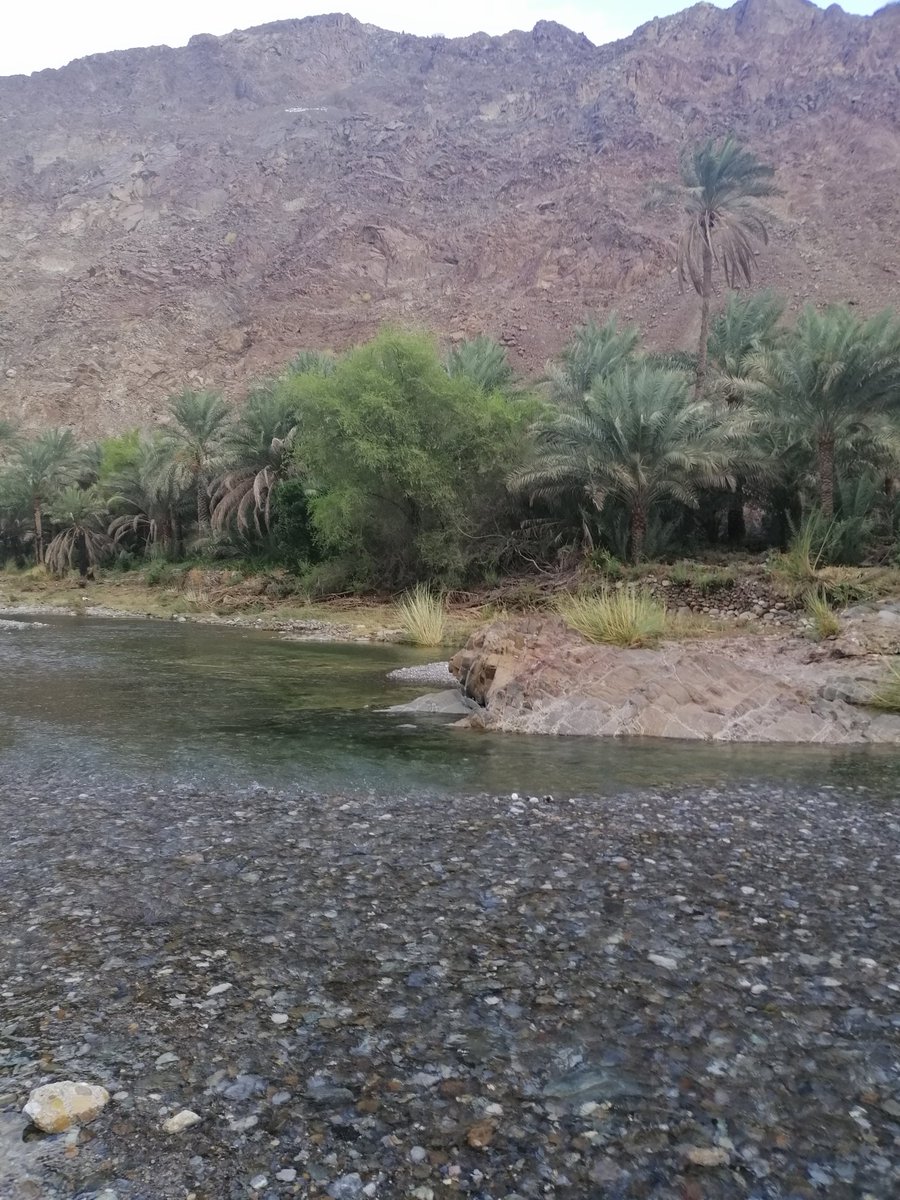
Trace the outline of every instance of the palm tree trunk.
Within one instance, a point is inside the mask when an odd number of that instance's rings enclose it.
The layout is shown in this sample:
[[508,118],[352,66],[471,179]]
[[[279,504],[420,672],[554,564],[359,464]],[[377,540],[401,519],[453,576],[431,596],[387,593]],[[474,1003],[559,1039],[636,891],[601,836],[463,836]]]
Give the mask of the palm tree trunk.
[[210,508],[209,501],[208,484],[204,475],[197,478],[197,514],[198,534],[201,539],[206,539],[210,537],[211,533]]
[[702,394],[705,384],[707,369],[709,329],[709,321],[712,287],[713,256],[708,241],[704,238],[703,253],[703,276],[701,296],[701,321],[695,387],[695,396],[699,398]]
[[728,539],[731,544],[742,544],[746,535],[746,525],[744,513],[744,495],[743,482],[739,477],[735,482],[735,486],[729,497],[729,505],[727,519]]
[[827,435],[823,435],[818,438],[817,449],[817,465],[819,481],[820,503],[821,511],[826,517],[831,518],[834,512],[834,460],[835,448],[834,437]]
[[184,532],[181,514],[176,511],[172,518],[171,554],[177,560],[181,560],[184,556]]
[[35,540],[35,558],[37,563],[42,564],[44,557],[44,548],[41,505],[39,500],[35,500],[33,504],[33,516]]
[[637,505],[632,509],[630,522],[631,544],[631,558],[634,563],[639,563],[643,559],[645,539],[647,526],[647,517],[646,512],[642,505]]

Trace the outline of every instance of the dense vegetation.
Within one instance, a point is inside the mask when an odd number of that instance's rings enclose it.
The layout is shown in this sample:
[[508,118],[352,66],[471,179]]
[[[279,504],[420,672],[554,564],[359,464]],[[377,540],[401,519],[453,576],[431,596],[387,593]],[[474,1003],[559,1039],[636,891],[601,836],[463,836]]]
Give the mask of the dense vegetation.
[[127,569],[145,560],[241,558],[284,565],[319,593],[428,584],[459,586],[493,582],[505,573],[572,563],[683,556],[712,545],[756,550],[801,545],[816,563],[898,562],[900,447],[900,323],[891,312],[865,319],[848,307],[808,308],[790,325],[777,295],[730,292],[718,315],[711,314],[713,278],[719,269],[728,287],[751,283],[755,243],[766,240],[765,219],[753,202],[772,193],[771,170],[730,139],[700,147],[686,164],[686,222],[679,259],[680,276],[697,290],[702,310],[700,353],[659,355],[644,350],[637,329],[586,321],[540,380],[516,379],[502,346],[484,336],[456,345],[445,357],[427,335],[389,329],[340,357],[306,351],[232,411],[217,394],[186,392],[171,400],[167,424],[86,445],[59,428],[26,439],[0,422],[0,558],[89,574],[103,562]]

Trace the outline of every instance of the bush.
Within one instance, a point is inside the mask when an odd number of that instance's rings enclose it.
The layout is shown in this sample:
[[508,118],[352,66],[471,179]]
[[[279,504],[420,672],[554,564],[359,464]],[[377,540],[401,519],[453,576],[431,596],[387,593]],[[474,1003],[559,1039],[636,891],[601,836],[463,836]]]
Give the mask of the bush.
[[397,606],[397,615],[407,640],[416,646],[439,646],[444,642],[446,629],[446,609],[443,597],[432,593],[426,586],[418,585],[414,590],[406,595]]
[[566,597],[559,602],[558,611],[566,623],[593,643],[606,643],[624,647],[636,647],[654,645],[666,632],[666,609],[647,590],[627,587],[616,590],[604,589],[596,595]]

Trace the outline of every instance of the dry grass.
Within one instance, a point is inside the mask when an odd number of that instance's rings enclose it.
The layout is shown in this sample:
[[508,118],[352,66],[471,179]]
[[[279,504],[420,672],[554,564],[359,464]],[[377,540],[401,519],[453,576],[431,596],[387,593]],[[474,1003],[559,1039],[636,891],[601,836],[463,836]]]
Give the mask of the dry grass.
[[566,596],[558,602],[558,611],[567,624],[591,642],[612,644],[623,647],[637,647],[653,645],[666,634],[666,608],[645,589],[625,587],[617,590],[604,589],[596,595]]
[[871,698],[870,702],[873,706],[891,713],[900,713],[900,666],[892,666],[886,676],[876,688]]
[[447,635],[447,612],[445,600],[442,596],[434,593],[423,585],[417,585],[413,591],[404,596],[397,606],[397,618],[406,640],[412,644],[426,647],[443,645]]
[[831,605],[824,589],[816,588],[808,592],[805,603],[805,609],[807,617],[811,623],[812,631],[816,639],[821,641],[838,635],[841,630],[841,623]]

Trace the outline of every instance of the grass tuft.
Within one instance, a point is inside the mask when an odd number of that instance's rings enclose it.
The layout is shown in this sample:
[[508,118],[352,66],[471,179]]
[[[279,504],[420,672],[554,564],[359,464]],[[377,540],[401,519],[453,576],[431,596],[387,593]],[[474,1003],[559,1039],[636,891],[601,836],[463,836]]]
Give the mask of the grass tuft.
[[809,590],[806,597],[805,604],[806,615],[812,624],[812,630],[816,639],[821,641],[838,635],[841,630],[840,620],[832,608],[826,591],[822,588]]
[[885,677],[877,687],[870,700],[871,705],[891,713],[900,713],[900,666],[892,666]]
[[397,607],[397,616],[407,641],[415,645],[424,646],[438,646],[443,644],[446,635],[447,615],[445,602],[443,597],[430,591],[426,586],[420,584],[400,601]]
[[649,591],[637,588],[623,588],[616,590],[604,589],[596,595],[570,596],[561,599],[558,604],[558,611],[567,624],[591,642],[612,644],[623,647],[641,647],[655,644],[666,632],[666,609]]

